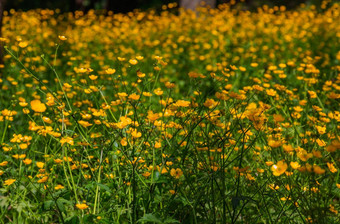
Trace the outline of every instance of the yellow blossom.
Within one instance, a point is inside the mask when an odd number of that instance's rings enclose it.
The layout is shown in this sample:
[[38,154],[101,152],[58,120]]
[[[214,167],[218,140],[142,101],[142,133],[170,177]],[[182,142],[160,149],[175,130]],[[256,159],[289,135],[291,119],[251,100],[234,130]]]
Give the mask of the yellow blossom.
[[89,206],[83,203],[81,204],[76,204],[76,207],[81,210],[87,209],[88,207]]
[[279,176],[283,174],[287,169],[288,165],[287,167],[287,164],[282,160],[280,161],[275,165],[275,164],[271,167],[271,171],[272,171],[274,176]]
[[8,179],[4,181],[4,186],[9,186],[13,184],[16,180],[17,179]]
[[46,107],[44,103],[43,103],[39,100],[34,100],[30,102],[31,107],[33,111],[38,112],[44,112],[46,111]]

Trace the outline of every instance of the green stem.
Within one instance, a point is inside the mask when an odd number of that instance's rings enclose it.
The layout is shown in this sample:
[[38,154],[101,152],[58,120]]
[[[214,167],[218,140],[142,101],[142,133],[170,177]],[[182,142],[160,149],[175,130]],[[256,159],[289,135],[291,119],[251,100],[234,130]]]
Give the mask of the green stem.
[[[99,167],[99,171],[98,175],[97,182],[96,192],[94,205],[93,214],[97,214],[96,213],[97,202],[99,205],[99,187],[98,183],[99,184],[101,180],[101,169],[102,165],[100,164],[102,164],[103,150],[101,150],[100,163]],[[99,213],[99,209],[98,207],[98,211]]]

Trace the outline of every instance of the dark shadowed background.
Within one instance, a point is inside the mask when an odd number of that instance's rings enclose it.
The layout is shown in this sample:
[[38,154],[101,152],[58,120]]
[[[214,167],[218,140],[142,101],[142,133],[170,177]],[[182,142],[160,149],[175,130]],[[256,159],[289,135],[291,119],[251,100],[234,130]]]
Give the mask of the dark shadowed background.
[[[199,2],[203,0],[199,0],[130,0],[7,0],[5,6],[5,10],[11,9],[22,10],[26,10],[38,8],[60,9],[62,11],[69,11],[82,10],[86,11],[90,9],[102,9],[111,10],[117,13],[123,13],[131,11],[135,9],[140,9],[144,10],[152,8],[155,9],[160,9],[162,5],[167,4],[172,2],[176,2],[182,6],[197,4],[194,2]],[[281,5],[285,5],[288,9],[296,7],[302,3],[318,5],[321,4],[321,0],[255,0],[235,1],[233,2],[242,2],[243,6],[247,9],[256,9],[256,7],[266,4],[270,6]],[[221,3],[230,2],[230,0],[207,0],[212,7],[217,7],[215,6]]]

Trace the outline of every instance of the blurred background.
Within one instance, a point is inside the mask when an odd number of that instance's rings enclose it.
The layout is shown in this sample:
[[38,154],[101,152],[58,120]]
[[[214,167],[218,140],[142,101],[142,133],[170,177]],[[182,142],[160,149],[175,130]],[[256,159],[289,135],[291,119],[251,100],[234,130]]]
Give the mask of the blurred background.
[[[87,11],[90,9],[99,9],[110,10],[116,13],[124,13],[138,9],[145,10],[150,9],[161,10],[162,5],[174,2],[181,7],[193,9],[203,1],[201,0],[131,0],[77,0],[9,0],[0,0],[0,2],[5,2],[5,10],[13,9],[18,10],[23,10],[25,11],[31,9],[40,8],[59,9],[63,12],[75,11],[78,10]],[[321,0],[240,0],[206,0],[207,4],[215,8],[218,4],[230,2],[234,4],[237,2],[241,2],[241,6],[248,10],[255,10],[257,7],[265,4],[269,6],[281,5],[285,5],[288,9],[292,9],[298,6],[302,3],[309,5],[313,4],[317,6],[321,4]]]

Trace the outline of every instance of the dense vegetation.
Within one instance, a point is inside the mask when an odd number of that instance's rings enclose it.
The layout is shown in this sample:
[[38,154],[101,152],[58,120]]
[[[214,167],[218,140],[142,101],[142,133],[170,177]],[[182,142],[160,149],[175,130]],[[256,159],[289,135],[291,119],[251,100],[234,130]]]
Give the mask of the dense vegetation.
[[197,13],[175,9],[177,3],[167,4],[161,13],[136,11],[128,14],[104,14],[91,10],[86,14],[80,11],[73,13],[61,13],[57,10],[33,10],[25,12],[5,11],[2,43],[5,47],[4,65],[0,69],[0,222],[5,223],[311,223],[339,223],[340,182],[339,178],[340,120],[340,5],[325,0],[319,8],[302,5],[297,9],[289,12],[284,6],[271,8],[264,6],[253,12],[238,10],[225,3],[216,9],[201,8]]

